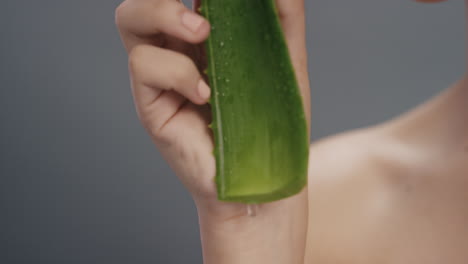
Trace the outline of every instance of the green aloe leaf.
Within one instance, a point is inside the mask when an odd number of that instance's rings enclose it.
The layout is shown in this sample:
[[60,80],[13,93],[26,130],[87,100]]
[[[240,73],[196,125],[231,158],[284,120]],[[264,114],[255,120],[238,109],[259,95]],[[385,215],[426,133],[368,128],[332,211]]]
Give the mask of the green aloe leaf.
[[307,182],[308,147],[309,139],[302,100],[274,2],[273,0],[203,0],[201,10],[202,14],[209,20],[212,26],[211,34],[206,44],[206,50],[208,61],[208,76],[212,91],[211,103],[213,118],[212,128],[215,140],[216,178],[219,200],[248,203],[263,203],[281,199],[296,194],[301,191]]

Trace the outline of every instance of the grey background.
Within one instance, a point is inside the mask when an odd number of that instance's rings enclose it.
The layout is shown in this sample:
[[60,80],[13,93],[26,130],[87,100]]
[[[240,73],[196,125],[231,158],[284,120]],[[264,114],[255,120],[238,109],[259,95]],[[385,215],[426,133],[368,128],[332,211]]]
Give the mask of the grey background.
[[[0,9],[0,125],[0,263],[202,263],[196,212],[190,197],[161,158],[136,118],[128,83],[126,57],[114,25],[114,10],[119,0],[40,0],[3,0]],[[457,79],[464,70],[464,2],[459,0],[435,5],[423,5],[407,0],[359,0],[349,1],[309,0],[307,4],[308,42],[313,98],[313,139],[334,133],[375,123],[392,117],[425,100]]]

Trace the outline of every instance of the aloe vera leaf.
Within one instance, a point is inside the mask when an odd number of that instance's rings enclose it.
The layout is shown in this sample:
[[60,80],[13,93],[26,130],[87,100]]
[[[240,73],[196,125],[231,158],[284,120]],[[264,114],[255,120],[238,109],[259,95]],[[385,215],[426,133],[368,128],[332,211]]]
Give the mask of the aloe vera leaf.
[[215,139],[216,181],[219,200],[248,203],[265,203],[291,196],[301,191],[307,182],[308,147],[309,137],[302,99],[279,20],[274,0],[202,0],[201,13],[210,21],[212,28],[210,36],[206,43],[208,66],[207,72],[212,91],[211,103],[213,122],[211,126]]

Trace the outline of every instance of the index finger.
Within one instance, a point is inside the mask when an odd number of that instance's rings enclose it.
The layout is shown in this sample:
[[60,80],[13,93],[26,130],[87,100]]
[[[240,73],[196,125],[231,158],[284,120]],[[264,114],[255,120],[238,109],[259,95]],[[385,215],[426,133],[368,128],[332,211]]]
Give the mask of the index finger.
[[126,0],[116,9],[116,22],[123,37],[125,42],[133,38],[150,38],[161,33],[166,34],[190,43],[199,43],[206,39],[209,33],[210,27],[208,21],[201,16],[192,11],[187,8],[180,2],[173,0]]

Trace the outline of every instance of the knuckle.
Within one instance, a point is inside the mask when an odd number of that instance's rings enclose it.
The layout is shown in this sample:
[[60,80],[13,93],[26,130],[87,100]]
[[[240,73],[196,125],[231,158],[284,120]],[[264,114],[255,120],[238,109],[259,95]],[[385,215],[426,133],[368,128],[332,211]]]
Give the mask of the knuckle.
[[169,26],[168,22],[166,20],[171,16],[168,14],[172,14],[172,10],[171,8],[173,4],[173,1],[169,0],[160,0],[152,2],[151,8],[155,11],[153,13],[152,11],[149,19],[152,21],[152,30],[155,32],[159,32],[165,27]]
[[155,143],[157,143],[159,147],[160,147],[166,148],[171,146],[178,141],[173,139],[174,135],[169,135],[161,130],[161,126],[158,122],[145,120],[147,121],[142,121],[147,132]]
[[169,0],[156,0],[152,2],[154,10],[163,11],[157,13],[162,14],[162,12],[168,11],[170,8],[172,11],[175,6],[177,10],[181,10],[179,9],[184,6],[184,5],[177,1]]
[[147,132],[155,142],[162,142],[166,144],[168,143],[166,137],[162,135],[160,127],[161,127],[161,122],[160,118],[156,115],[151,113],[146,110],[140,109],[139,110],[137,106],[137,111],[138,117],[142,125],[145,129]]
[[130,74],[134,77],[138,76],[138,75],[140,71],[140,66],[142,61],[145,57],[146,50],[147,50],[146,46],[142,45],[138,45],[136,46],[130,50],[128,60]]
[[122,26],[123,18],[127,8],[127,1],[123,1],[115,10],[115,23],[120,29]]
[[196,69],[194,64],[192,60],[188,57],[184,55],[180,55],[176,61],[177,65],[174,70],[173,73],[172,80],[173,78],[173,85],[179,87],[186,85],[190,82],[190,80],[194,79],[194,75],[196,74]]
[[162,14],[167,11],[169,5],[169,1],[165,0],[156,0],[158,1],[153,1],[151,4],[151,8],[157,12],[152,12],[153,16],[153,19],[158,20]]
[[164,9],[167,7],[168,1],[166,0],[157,0],[152,2],[153,6],[153,8],[157,10]]

